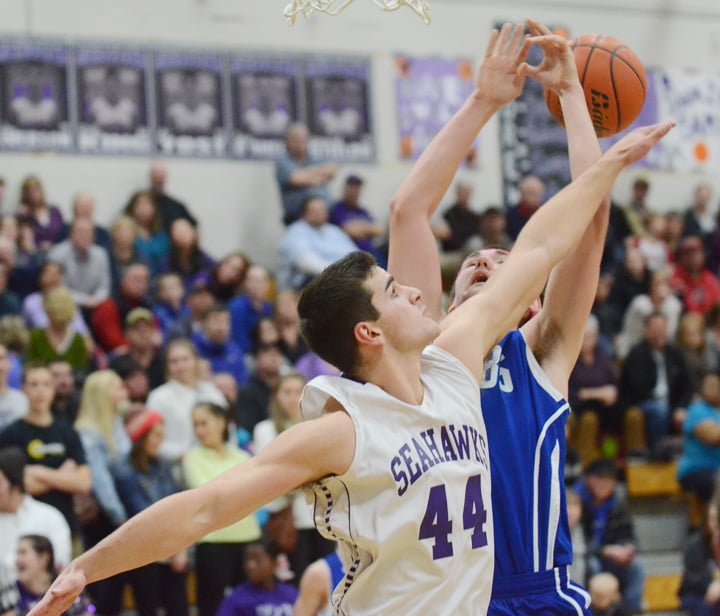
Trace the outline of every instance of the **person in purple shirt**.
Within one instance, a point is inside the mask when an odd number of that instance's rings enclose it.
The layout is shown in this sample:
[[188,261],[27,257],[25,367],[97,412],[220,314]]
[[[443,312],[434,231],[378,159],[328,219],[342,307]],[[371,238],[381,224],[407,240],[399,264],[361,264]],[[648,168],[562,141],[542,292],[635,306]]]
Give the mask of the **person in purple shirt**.
[[62,215],[57,207],[47,203],[41,181],[38,177],[31,175],[25,178],[21,187],[20,203],[16,214],[20,220],[28,220],[33,226],[35,243],[41,251],[45,252],[53,245],[65,239],[66,235],[65,225]]
[[275,563],[278,552],[275,543],[270,539],[266,537],[247,545],[244,567],[249,582],[238,586],[223,601],[216,616],[293,616],[293,607],[298,595],[297,588],[289,584],[279,582],[274,575]]
[[373,216],[359,203],[363,182],[362,178],[356,175],[349,175],[345,182],[342,199],[334,204],[331,209],[329,221],[343,229],[355,243],[359,249],[370,253],[377,257],[374,239],[385,236],[385,228],[376,222]]

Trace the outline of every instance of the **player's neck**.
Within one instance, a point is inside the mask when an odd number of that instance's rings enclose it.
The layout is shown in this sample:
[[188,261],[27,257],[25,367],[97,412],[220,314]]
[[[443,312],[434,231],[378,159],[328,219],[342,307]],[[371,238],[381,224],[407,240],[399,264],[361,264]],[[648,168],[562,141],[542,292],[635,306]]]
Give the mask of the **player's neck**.
[[424,389],[420,377],[420,361],[419,354],[413,354],[386,356],[381,359],[367,364],[359,371],[358,378],[376,385],[392,396],[409,404],[418,405],[423,402]]

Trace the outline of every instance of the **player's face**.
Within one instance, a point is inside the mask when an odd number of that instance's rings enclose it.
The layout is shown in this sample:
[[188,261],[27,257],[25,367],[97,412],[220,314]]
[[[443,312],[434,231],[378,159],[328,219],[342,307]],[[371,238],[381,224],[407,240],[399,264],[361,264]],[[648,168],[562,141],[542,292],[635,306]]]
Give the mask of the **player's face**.
[[439,326],[431,317],[428,312],[419,290],[413,287],[401,285],[387,272],[377,266],[366,284],[372,294],[372,302],[379,312],[380,316],[377,322],[381,329],[388,345],[392,348],[401,352],[422,349],[434,339],[440,332]]
[[453,307],[457,307],[467,299],[476,294],[499,268],[508,255],[507,251],[500,249],[485,249],[473,253],[467,257],[463,263],[455,281],[455,297],[453,301]]

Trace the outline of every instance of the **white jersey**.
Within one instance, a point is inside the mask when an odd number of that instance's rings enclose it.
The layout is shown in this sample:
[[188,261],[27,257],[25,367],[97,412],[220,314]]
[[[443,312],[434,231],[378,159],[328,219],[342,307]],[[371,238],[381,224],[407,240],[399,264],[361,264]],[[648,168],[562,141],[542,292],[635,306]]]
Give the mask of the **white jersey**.
[[351,466],[344,475],[327,478],[308,487],[318,530],[326,537],[338,541],[345,577],[336,588],[332,600],[338,615],[419,614],[485,614],[491,594],[494,553],[489,464],[486,432],[480,409],[477,380],[456,357],[432,345],[423,352],[421,379],[425,390],[422,404],[416,406],[400,401],[373,384],[364,384],[340,377],[316,377],[306,387],[301,405],[306,418],[319,416],[329,396],[335,398],[353,419],[356,435],[356,448]]

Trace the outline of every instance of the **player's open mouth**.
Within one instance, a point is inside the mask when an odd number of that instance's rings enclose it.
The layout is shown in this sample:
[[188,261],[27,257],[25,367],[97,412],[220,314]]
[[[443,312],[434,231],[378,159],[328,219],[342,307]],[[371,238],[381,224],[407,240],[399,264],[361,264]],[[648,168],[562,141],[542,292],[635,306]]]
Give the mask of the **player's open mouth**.
[[476,285],[480,286],[484,285],[487,281],[489,277],[486,272],[477,272],[473,277],[471,283],[471,287]]

